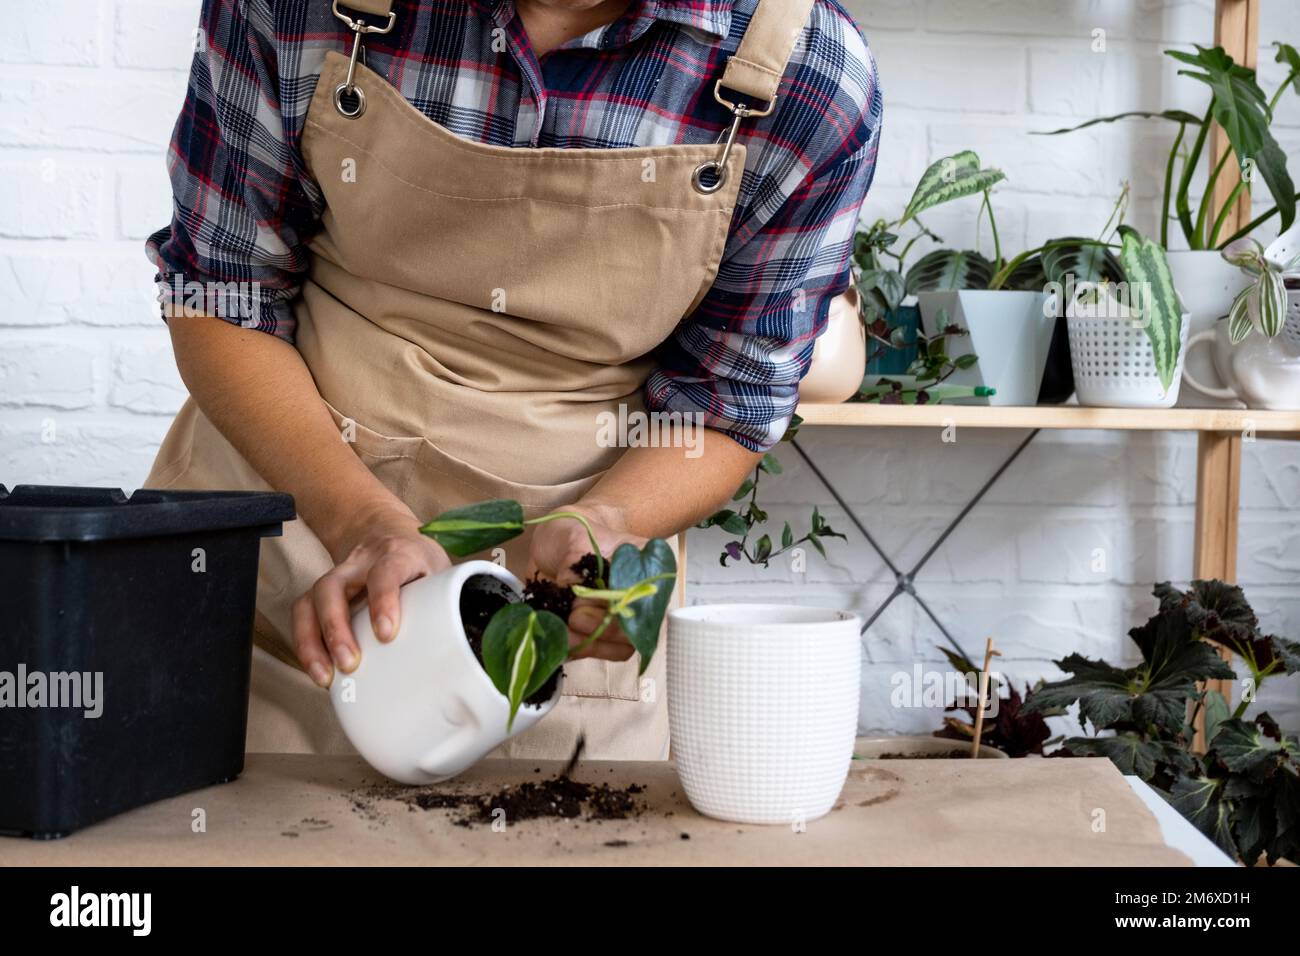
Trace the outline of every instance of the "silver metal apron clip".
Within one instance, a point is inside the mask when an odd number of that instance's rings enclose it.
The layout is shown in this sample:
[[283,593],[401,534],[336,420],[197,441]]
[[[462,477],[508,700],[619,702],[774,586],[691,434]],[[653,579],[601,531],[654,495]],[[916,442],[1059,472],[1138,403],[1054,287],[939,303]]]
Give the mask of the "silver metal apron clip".
[[[334,105],[338,112],[345,117],[354,119],[362,115],[366,108],[366,98],[363,90],[356,85],[355,78],[357,64],[363,53],[363,37],[367,34],[387,34],[393,29],[397,15],[391,11],[388,15],[388,23],[382,27],[369,25],[365,20],[349,16],[340,9],[340,0],[333,0],[332,9],[333,15],[346,24],[353,33],[353,41],[346,80],[335,89],[333,96]],[[356,97],[356,105],[354,109],[348,109],[344,101],[344,96]]]
[[[704,163],[696,167],[692,176],[692,184],[697,191],[703,194],[712,194],[723,188],[729,176],[727,166],[742,120],[749,118],[760,118],[770,115],[775,107],[777,99],[774,95],[763,110],[754,109],[739,101],[734,102],[727,100],[722,94],[723,82],[720,78],[715,85],[714,96],[717,101],[732,112],[734,118],[729,130],[719,137],[718,142],[723,144],[723,150],[717,160]],[[706,182],[704,177],[711,173],[712,182]]]

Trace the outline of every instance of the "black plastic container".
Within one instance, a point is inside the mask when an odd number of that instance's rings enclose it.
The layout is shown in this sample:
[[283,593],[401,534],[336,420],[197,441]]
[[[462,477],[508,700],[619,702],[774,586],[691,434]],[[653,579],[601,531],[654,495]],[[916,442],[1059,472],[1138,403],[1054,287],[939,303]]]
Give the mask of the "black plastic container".
[[[236,777],[243,768],[256,585],[260,538],[281,534],[281,523],[295,517],[292,497],[274,493],[138,491],[130,497],[115,489],[19,486],[8,492],[0,485],[0,834],[57,837],[130,808]],[[44,683],[45,699],[35,696]]]

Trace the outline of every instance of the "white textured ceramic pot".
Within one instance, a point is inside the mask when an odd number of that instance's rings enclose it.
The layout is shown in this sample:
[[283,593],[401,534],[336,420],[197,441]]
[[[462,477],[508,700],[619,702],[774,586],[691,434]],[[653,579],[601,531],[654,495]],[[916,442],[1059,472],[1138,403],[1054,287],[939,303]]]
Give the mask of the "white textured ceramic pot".
[[979,357],[974,367],[958,372],[946,380],[947,384],[966,386],[992,386],[997,394],[988,398],[960,400],[956,403],[985,404],[1007,406],[1032,406],[1037,404],[1056,321],[1044,292],[964,290],[955,292],[922,292],[917,296],[926,335],[934,335],[940,328],[940,312],[946,313],[949,321],[967,330],[970,334],[949,340],[947,352],[953,359],[972,352]]
[[[1186,251],[1168,251],[1167,258],[1175,287],[1190,317],[1189,339],[1193,339],[1203,332],[1214,329],[1216,321],[1227,314],[1236,296],[1251,280],[1238,268],[1225,261],[1217,251],[1209,250]],[[1209,350],[1200,350],[1187,356],[1186,366],[1193,379],[1211,389],[1222,389],[1227,385],[1220,378]],[[1217,397],[1190,389],[1179,395],[1177,405],[1184,407],[1234,407],[1238,404],[1233,398]]]
[[829,812],[844,785],[853,751],[860,689],[860,620],[851,613],[811,607],[739,604],[685,607],[669,614],[668,697],[672,753],[688,800],[704,815],[735,822],[790,825],[812,820]]
[[809,371],[800,384],[800,399],[805,402],[838,404],[846,401],[859,391],[866,368],[866,343],[865,330],[859,317],[856,291],[851,289],[831,301],[826,328],[816,341]]
[[401,591],[401,621],[396,639],[384,645],[375,638],[366,608],[357,611],[351,623],[361,649],[361,663],[351,675],[338,674],[330,690],[334,709],[350,742],[373,767],[394,780],[414,784],[434,783],[462,773],[508,739],[530,728],[556,705],[561,687],[543,706],[521,706],[510,734],[506,731],[510,706],[493,684],[468,644],[459,609],[463,591],[479,588],[517,599],[522,583],[506,569],[488,561],[469,561],[404,586]]

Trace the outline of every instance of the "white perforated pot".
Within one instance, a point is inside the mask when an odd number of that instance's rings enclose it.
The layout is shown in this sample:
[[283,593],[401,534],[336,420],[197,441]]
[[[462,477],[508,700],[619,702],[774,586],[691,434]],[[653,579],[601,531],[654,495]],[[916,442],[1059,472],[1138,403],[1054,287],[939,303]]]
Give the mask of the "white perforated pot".
[[562,687],[542,706],[522,705],[508,734],[509,703],[492,683],[468,643],[460,615],[461,594],[467,588],[487,588],[518,596],[522,583],[507,570],[489,561],[469,561],[403,586],[400,593],[401,618],[397,638],[384,645],[373,634],[369,614],[364,606],[353,615],[352,626],[361,649],[361,662],[353,674],[337,674],[330,691],[334,709],[350,742],[374,768],[397,781],[414,784],[435,783],[465,771],[502,743],[535,725],[558,701]]
[[668,697],[672,752],[687,798],[698,811],[711,817],[745,823],[797,825],[824,815],[833,805],[845,781],[853,751],[858,714],[860,679],[860,620],[852,613],[812,607],[737,604],[689,607],[669,614]]
[[1189,337],[1190,315],[1185,312],[1181,318],[1178,353],[1170,387],[1166,389],[1158,375],[1151,341],[1139,318],[1127,305],[1108,295],[1085,302],[1083,294],[1097,288],[1093,283],[1080,283],[1077,296],[1067,307],[1067,322],[1071,361],[1079,405],[1096,407],[1167,408],[1177,404]]

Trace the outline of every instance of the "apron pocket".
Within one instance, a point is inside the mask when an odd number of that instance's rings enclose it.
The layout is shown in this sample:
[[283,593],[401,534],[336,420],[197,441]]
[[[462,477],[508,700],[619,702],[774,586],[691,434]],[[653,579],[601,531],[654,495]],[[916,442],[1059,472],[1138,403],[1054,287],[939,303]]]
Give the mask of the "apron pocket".
[[343,414],[329,403],[324,403],[334,419],[342,440],[351,445],[358,456],[389,491],[409,505],[408,493],[423,439],[416,437],[400,437],[383,435]]

